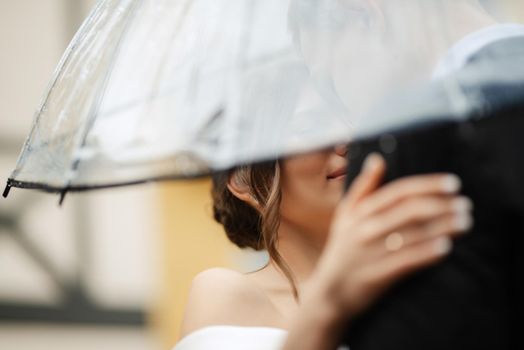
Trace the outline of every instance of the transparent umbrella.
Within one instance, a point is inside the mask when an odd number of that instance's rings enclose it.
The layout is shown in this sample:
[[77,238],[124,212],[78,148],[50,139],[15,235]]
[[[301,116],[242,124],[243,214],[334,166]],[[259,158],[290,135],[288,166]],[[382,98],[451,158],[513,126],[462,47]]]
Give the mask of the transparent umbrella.
[[[103,0],[98,3],[77,33],[65,53],[36,114],[35,120],[4,194],[12,187],[37,188],[61,193],[162,179],[199,176],[245,163],[274,159],[343,142],[399,125],[407,120],[431,118],[439,114],[458,119],[482,104],[482,96],[461,93],[456,80],[469,79],[472,84],[484,79],[520,79],[524,74],[524,68],[516,66],[510,74],[479,66],[466,77],[454,74],[455,60],[445,55],[461,38],[483,28],[509,21],[520,3],[516,1],[436,0],[426,1],[406,0]],[[444,90],[433,91],[430,84],[438,79],[446,81]],[[515,23],[511,25],[515,33],[523,29]],[[426,99],[412,98],[414,90]]]

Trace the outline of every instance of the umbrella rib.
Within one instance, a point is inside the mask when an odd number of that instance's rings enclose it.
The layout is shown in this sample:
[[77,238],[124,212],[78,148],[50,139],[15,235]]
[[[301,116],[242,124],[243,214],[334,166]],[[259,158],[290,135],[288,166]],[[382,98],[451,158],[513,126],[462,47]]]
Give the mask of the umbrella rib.
[[[38,121],[42,115],[42,112],[48,101],[52,91],[53,91],[63,71],[63,67],[69,62],[72,56],[72,53],[80,41],[84,38],[94,19],[99,13],[100,8],[102,7],[105,1],[100,1],[95,7],[90,15],[82,24],[61,58],[54,72],[50,82],[44,94],[36,113],[33,118],[31,129],[24,143],[18,159],[17,164],[21,162],[25,153],[34,134]],[[18,167],[12,172],[11,177],[15,178],[18,174],[20,167]],[[6,188],[7,195],[4,191],[4,197],[7,197],[9,190]]]
[[[131,18],[137,13],[137,9],[143,4],[143,0],[136,0],[131,6],[128,14],[128,18],[125,24],[121,34],[119,37],[113,53],[112,54],[112,58],[109,64],[108,70],[100,89],[97,94],[92,105],[91,110],[88,116],[85,129],[79,143],[77,150],[82,148],[86,145],[87,136],[92,128],[96,119],[98,109],[103,98],[112,70],[112,68],[115,63],[115,58],[121,48],[124,35],[130,28]],[[65,195],[70,187],[72,175],[78,169],[80,162],[80,158],[76,157],[69,168],[73,171],[66,175],[68,176],[66,183],[61,192],[60,204],[62,204]]]

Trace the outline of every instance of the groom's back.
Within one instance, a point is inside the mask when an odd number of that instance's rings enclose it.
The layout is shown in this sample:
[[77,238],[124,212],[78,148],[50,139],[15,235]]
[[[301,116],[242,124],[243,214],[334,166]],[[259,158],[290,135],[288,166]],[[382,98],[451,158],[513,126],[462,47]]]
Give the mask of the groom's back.
[[[410,125],[389,133],[395,140],[394,152],[384,152],[380,136],[361,141],[353,145],[353,150],[361,148],[364,152],[350,152],[350,178],[357,173],[366,154],[372,151],[383,151],[388,163],[388,180],[411,174],[447,171],[456,173],[463,179],[463,193],[473,199],[475,225],[471,233],[456,240],[452,254],[439,265],[417,273],[396,285],[371,310],[352,322],[346,334],[351,350],[425,349],[524,349],[521,329],[517,325],[523,315],[524,288],[524,75],[519,65],[524,67],[524,38],[518,37],[497,41],[471,57],[469,63],[455,80],[465,96],[482,100],[467,120],[453,122],[450,118],[434,119],[431,125],[419,126]],[[515,67],[515,74],[522,74],[522,79],[498,79],[496,73]],[[449,88],[449,80],[433,84],[430,94],[441,95]],[[487,78],[472,79],[471,67],[482,68]]]

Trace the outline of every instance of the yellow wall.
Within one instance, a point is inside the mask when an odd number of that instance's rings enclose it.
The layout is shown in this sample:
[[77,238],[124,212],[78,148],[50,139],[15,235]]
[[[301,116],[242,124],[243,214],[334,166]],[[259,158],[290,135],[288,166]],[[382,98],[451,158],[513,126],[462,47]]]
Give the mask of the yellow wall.
[[160,214],[163,225],[162,240],[163,244],[162,289],[157,308],[153,315],[152,321],[158,331],[164,349],[171,349],[178,339],[181,321],[190,283],[195,274],[209,267],[220,266],[232,267],[233,263],[230,257],[236,249],[227,239],[222,227],[213,221],[210,188],[211,184],[209,179],[164,183],[160,187],[161,210]]

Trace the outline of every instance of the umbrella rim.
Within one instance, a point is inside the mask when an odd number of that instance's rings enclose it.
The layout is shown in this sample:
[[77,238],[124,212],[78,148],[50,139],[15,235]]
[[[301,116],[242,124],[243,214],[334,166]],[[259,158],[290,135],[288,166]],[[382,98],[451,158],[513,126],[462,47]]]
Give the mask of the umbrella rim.
[[40,182],[22,181],[9,178],[7,180],[6,186],[2,195],[6,199],[10,192],[11,188],[31,189],[38,190],[49,193],[55,193],[60,194],[59,206],[63,203],[65,196],[68,192],[84,192],[103,189],[124,187],[148,183],[181,180],[197,180],[209,177],[213,174],[209,172],[208,173],[204,173],[189,175],[165,175],[140,179],[124,182],[119,182],[90,185],[75,185],[55,186]]

